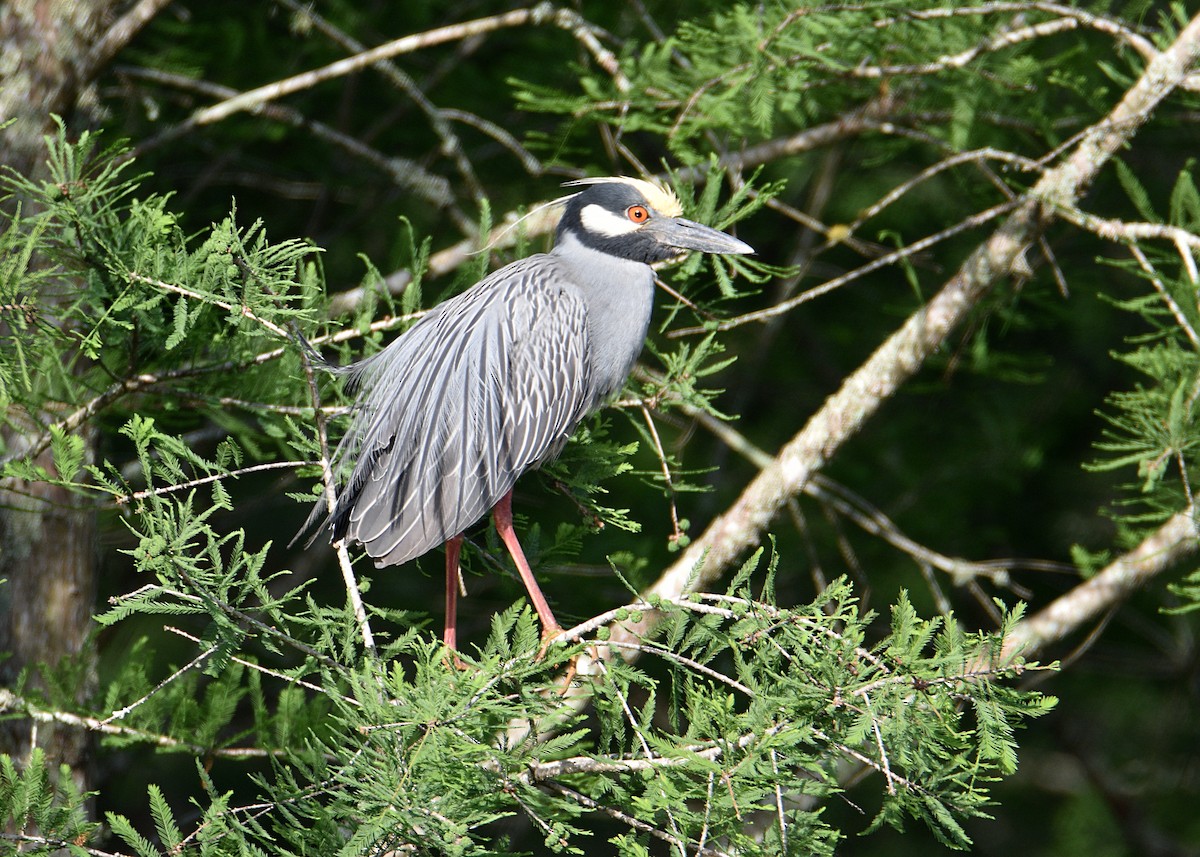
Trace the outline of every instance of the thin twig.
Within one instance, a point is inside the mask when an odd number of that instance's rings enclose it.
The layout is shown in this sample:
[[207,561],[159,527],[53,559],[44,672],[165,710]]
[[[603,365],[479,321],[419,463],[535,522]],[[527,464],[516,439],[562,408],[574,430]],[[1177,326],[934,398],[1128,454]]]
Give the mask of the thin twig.
[[808,289],[793,297],[758,311],[743,314],[709,326],[680,328],[671,332],[670,336],[676,338],[685,336],[729,330],[752,322],[761,322],[783,315],[801,305],[828,293],[875,271],[911,257],[937,244],[968,230],[976,228],[1004,215],[1014,212],[1019,206],[1019,201],[1013,200],[1003,202],[963,219],[944,229],[877,258],[845,274]]
[[[651,759],[655,756],[646,739],[624,693],[614,684],[610,681],[610,686],[617,697],[629,726],[636,736],[646,759]],[[687,856],[682,844],[683,840],[677,821],[668,801],[665,805],[665,811],[680,851],[681,857]],[[602,660],[593,661],[601,674],[607,678],[607,668]],[[665,800],[667,796],[660,786],[660,792]]]
[[779,828],[781,853],[785,854],[789,853],[787,843],[787,828],[782,789],[780,782],[779,770],[777,760],[777,751],[772,747],[769,752],[771,760],[773,774],[775,775],[775,793],[777,816]]
[[[394,85],[408,96],[427,117],[432,128],[440,140],[439,151],[451,158],[471,194],[478,200],[483,198],[484,193],[474,168],[466,154],[461,142],[448,122],[446,112],[433,104],[425,93],[407,73],[395,63],[389,60],[378,63],[373,67]],[[314,11],[311,3],[302,3],[297,0],[279,0],[296,15],[302,16],[318,30],[343,48],[354,53],[360,53],[368,49],[365,45]]]
[[[77,840],[67,841],[49,837],[28,834],[0,831],[0,841],[7,841],[57,849],[56,853],[68,853],[81,852],[92,857],[130,857],[126,854],[105,851],[81,844]],[[24,853],[24,849],[18,844],[16,854]]]
[[129,494],[119,494],[113,498],[116,505],[121,506],[153,496],[158,496],[179,491],[188,490],[203,485],[247,474],[278,469],[292,469],[313,465],[319,463],[311,461],[284,461],[259,464],[207,476],[181,483],[136,491]]
[[[306,378],[315,411],[314,419],[319,445],[324,498],[329,514],[333,514],[336,504],[336,478],[332,468],[327,433],[326,419],[321,407],[320,395],[311,361],[306,351],[302,350],[301,354]],[[364,649],[372,659],[377,655],[372,631],[344,539],[338,539],[334,547],[351,607],[363,641]]]
[[875,716],[871,706],[869,695],[864,690],[861,694],[863,698],[871,717],[872,728],[886,783],[886,787],[889,795],[895,795],[896,791],[890,764],[883,740],[878,720]]
[[[903,18],[919,20],[959,16],[972,16],[994,14],[1023,14],[1032,11],[1040,11],[1074,19],[1084,26],[1113,36],[1123,43],[1131,46],[1148,62],[1158,53],[1153,42],[1136,32],[1122,21],[1061,4],[1041,2],[994,2],[977,5],[905,11]],[[901,18],[883,18],[873,23],[878,28],[885,28],[898,22]]]
[[[345,666],[336,660],[317,650],[277,628],[268,624],[222,600],[213,598],[209,601],[193,594],[166,587],[160,584],[148,584],[122,596],[113,596],[108,599],[108,604],[117,605],[156,591],[168,596],[199,606],[214,605],[224,613],[232,618],[253,628],[264,635],[273,637],[336,672],[345,672]],[[181,571],[186,581],[191,579]]]
[[1136,243],[1130,243],[1129,249],[1172,314],[1177,324],[1184,332],[1192,343],[1193,349],[1200,351],[1200,337],[1188,319],[1163,282],[1154,266]]
[[541,176],[546,170],[542,163],[513,135],[500,125],[467,111],[450,108],[443,108],[438,111],[441,116],[470,126],[490,137],[512,153],[519,160],[526,172],[533,176]]
[[167,687],[176,680],[197,667],[211,656],[216,649],[214,645],[199,654],[188,663],[157,684],[141,697],[128,705],[111,712],[109,716],[99,722],[101,726],[106,726],[113,721],[123,719],[158,693]]
[[834,70],[834,73],[845,77],[869,79],[877,79],[900,76],[912,76],[933,75],[949,70],[961,69],[985,53],[992,53],[1022,42],[1045,37],[1076,28],[1079,22],[1073,18],[1060,18],[1026,26],[1003,31],[984,42],[952,55],[945,55],[928,63],[882,66],[863,65]]
[[[230,661],[260,673],[312,691],[322,697],[330,698],[335,696],[345,703],[352,706],[361,706],[361,702],[351,697],[336,693],[327,688],[312,683],[237,656],[231,656]],[[176,634],[197,644],[203,644],[201,638],[173,626],[164,626],[164,630]]]
[[664,480],[665,490],[668,498],[672,529],[669,541],[673,544],[678,544],[683,537],[679,522],[673,482],[666,455],[649,409],[643,403],[639,407],[645,422],[659,461]]
[[0,688],[0,712],[17,712],[37,722],[46,723],[58,723],[97,733],[139,740],[163,748],[185,750],[197,755],[207,755],[235,759],[266,758],[277,754],[273,751],[253,747],[239,748],[211,748],[176,739],[166,735],[111,723],[92,717],[81,716],[68,712],[43,709],[16,695],[6,688]]
[[246,304],[239,305],[224,301],[213,296],[200,293],[184,287],[134,272],[129,272],[126,276],[131,282],[138,282],[153,286],[162,290],[174,293],[236,313],[258,324],[273,334],[286,340],[290,336],[286,330],[272,322],[257,315]]

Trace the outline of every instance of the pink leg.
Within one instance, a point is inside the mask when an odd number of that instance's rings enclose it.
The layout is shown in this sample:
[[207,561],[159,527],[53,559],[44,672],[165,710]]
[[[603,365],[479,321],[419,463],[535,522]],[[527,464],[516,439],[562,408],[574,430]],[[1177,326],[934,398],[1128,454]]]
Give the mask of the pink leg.
[[459,563],[462,541],[462,535],[458,535],[446,542],[446,568],[445,619],[443,639],[447,648],[454,652],[457,648],[456,620],[457,602],[459,587]]
[[513,529],[511,507],[512,493],[510,490],[493,508],[494,520],[498,535],[507,548],[513,559],[542,625],[542,637],[545,642],[563,632],[562,631],[536,581]]

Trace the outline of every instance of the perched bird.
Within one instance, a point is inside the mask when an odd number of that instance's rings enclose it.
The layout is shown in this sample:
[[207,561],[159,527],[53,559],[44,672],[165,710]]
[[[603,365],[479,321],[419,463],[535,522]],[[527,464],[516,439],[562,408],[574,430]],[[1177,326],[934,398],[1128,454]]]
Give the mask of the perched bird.
[[621,388],[643,346],[651,314],[655,276],[650,265],[689,250],[723,254],[750,254],[753,248],[734,237],[680,217],[682,209],[672,191],[656,183],[624,177],[586,179],[568,183],[584,189],[564,199],[553,251],[517,260],[434,308],[384,350],[347,369],[357,394],[350,425],[335,455],[334,472],[352,469],[327,518],[333,540],[360,544],[378,567],[402,564],[446,543],[446,617],[443,640],[452,651],[456,646],[456,612],[462,532],[492,509],[497,532],[512,557],[542,625],[544,643],[562,632],[530,569],[512,526],[511,497],[515,482],[525,472],[556,456],[580,421]]

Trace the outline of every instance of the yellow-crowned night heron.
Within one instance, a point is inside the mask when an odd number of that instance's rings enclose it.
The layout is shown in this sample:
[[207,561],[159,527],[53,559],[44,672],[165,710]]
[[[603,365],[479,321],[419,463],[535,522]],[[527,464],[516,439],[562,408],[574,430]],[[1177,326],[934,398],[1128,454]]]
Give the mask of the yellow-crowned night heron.
[[358,392],[351,423],[335,455],[335,471],[354,466],[328,517],[333,539],[361,544],[378,567],[401,564],[446,543],[446,646],[454,650],[461,533],[492,509],[498,534],[508,549],[542,623],[544,642],[562,632],[527,563],[512,526],[511,493],[518,476],[557,455],[581,419],[620,389],[641,350],[650,320],[655,277],[650,265],[689,250],[725,254],[752,254],[752,248],[736,238],[680,217],[681,207],[671,190],[648,181],[613,176],[570,182],[584,188],[566,199],[553,251],[516,261],[433,309],[386,348],[348,370]]

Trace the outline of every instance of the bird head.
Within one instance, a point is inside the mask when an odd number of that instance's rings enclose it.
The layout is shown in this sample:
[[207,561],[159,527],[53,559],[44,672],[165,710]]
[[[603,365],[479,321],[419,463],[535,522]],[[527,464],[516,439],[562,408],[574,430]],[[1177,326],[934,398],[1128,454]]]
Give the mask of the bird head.
[[676,196],[670,189],[655,182],[625,177],[601,177],[567,182],[565,186],[583,186],[583,190],[567,198],[563,215],[558,226],[557,241],[569,234],[588,247],[616,257],[647,263],[662,261],[689,250],[719,254],[750,254],[754,252],[749,245],[727,234],[681,217],[682,209]]

